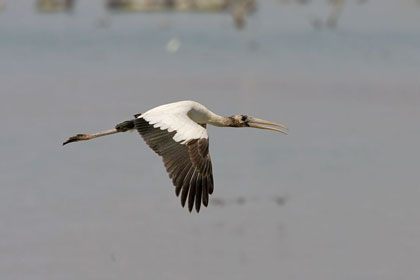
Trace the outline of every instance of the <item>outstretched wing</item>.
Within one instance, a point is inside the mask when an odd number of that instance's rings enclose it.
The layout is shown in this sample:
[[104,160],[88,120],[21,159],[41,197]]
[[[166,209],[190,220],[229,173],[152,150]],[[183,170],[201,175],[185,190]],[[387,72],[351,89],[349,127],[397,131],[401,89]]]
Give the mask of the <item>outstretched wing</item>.
[[207,208],[209,196],[213,191],[213,180],[211,159],[209,153],[209,142],[206,129],[193,121],[186,115],[178,116],[182,118],[181,126],[173,127],[172,122],[160,119],[159,121],[148,119],[140,116],[135,119],[135,127],[145,141],[155,152],[161,156],[166,169],[175,187],[175,191],[177,196],[181,195],[181,203],[184,208],[188,197],[188,208],[191,213],[195,203],[195,208],[198,213],[202,202]]

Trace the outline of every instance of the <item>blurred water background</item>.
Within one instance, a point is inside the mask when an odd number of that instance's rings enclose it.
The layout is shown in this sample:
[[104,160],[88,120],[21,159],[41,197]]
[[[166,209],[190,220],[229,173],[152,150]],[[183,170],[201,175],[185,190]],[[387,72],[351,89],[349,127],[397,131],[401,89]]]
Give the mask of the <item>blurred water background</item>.
[[[325,1],[259,1],[257,11],[249,17],[243,30],[236,30],[231,15],[224,13],[112,13],[105,9],[103,1],[75,1],[74,9],[68,13],[38,13],[34,1],[5,1],[5,9],[0,12],[0,115],[2,125],[0,143],[0,279],[236,279],[417,280],[420,276],[420,186],[418,176],[420,168],[420,5],[414,0],[394,0],[346,1],[334,28],[327,23],[332,7]],[[250,129],[209,128],[216,188],[209,205],[198,214],[182,209],[161,162],[136,133],[128,133],[64,147],[60,145],[70,135],[112,128],[115,124],[160,104],[189,99],[201,102],[218,114],[227,115],[241,113],[283,123],[291,127],[289,136]]]

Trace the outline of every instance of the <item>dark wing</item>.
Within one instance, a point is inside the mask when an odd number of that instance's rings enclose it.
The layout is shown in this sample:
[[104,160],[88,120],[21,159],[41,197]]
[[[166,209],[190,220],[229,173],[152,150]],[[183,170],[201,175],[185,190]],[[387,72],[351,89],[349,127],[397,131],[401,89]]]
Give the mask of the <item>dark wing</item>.
[[158,154],[162,156],[165,167],[175,187],[175,192],[178,197],[181,192],[181,204],[184,207],[188,197],[188,208],[191,213],[195,201],[195,208],[198,213],[202,202],[207,207],[209,199],[209,195],[213,194],[213,188],[214,184],[213,180],[211,159],[209,153],[209,142],[207,138],[192,139],[184,143],[176,142],[173,138],[177,131],[168,132],[168,130],[163,130],[154,127],[141,117],[135,119],[135,127],[148,145]]

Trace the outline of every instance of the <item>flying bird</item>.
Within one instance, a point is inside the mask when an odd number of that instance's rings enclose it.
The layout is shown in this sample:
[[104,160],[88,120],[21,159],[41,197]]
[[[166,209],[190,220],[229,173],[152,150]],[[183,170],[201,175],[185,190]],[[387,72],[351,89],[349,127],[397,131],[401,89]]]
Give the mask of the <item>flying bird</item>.
[[181,101],[156,107],[144,113],[134,115],[134,119],[117,124],[113,129],[91,134],[78,134],[65,141],[63,145],[74,142],[93,139],[99,137],[131,130],[137,130],[148,145],[162,158],[164,165],[175,188],[175,192],[178,197],[181,193],[181,204],[183,208],[188,200],[188,208],[191,213],[195,203],[196,212],[200,212],[201,202],[207,207],[209,201],[209,197],[213,192],[214,185],[211,159],[209,153],[209,138],[206,127],[207,124],[222,127],[248,127],[272,130],[286,134],[287,127],[281,124],[260,119],[245,115],[235,115],[228,117],[222,117],[212,112],[201,104],[193,101]]

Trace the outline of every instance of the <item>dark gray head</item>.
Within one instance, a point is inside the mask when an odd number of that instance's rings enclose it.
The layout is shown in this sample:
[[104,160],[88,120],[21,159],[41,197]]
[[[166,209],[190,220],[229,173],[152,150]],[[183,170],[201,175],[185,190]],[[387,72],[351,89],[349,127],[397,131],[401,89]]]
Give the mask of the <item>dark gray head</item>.
[[231,127],[250,127],[262,129],[267,129],[277,131],[286,134],[288,134],[283,130],[271,127],[259,125],[260,124],[270,125],[273,126],[280,127],[286,130],[288,129],[287,127],[281,124],[268,121],[261,119],[260,119],[245,115],[234,115],[229,117],[230,121],[232,122],[228,125]]
[[234,116],[230,116],[229,118],[231,122],[232,123],[228,126],[235,127],[249,127],[248,122],[248,116],[246,115],[232,115]]

